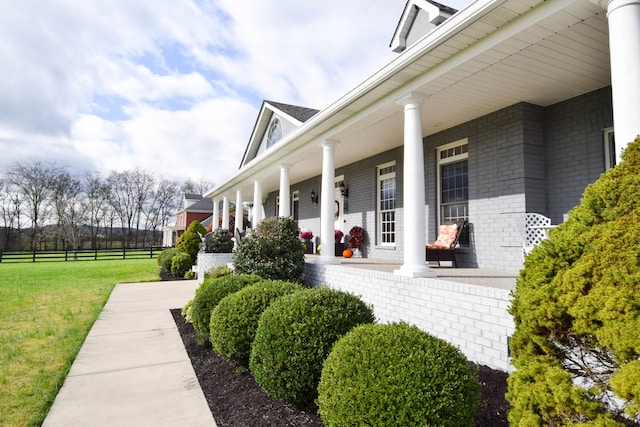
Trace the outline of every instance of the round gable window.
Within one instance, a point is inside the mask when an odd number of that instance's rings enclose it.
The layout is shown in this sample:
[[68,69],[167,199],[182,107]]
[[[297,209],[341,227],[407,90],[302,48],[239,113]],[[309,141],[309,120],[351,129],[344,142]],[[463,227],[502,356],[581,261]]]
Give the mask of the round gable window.
[[277,118],[272,121],[268,132],[267,143],[267,147],[270,147],[280,140],[282,137],[282,128],[280,122]]

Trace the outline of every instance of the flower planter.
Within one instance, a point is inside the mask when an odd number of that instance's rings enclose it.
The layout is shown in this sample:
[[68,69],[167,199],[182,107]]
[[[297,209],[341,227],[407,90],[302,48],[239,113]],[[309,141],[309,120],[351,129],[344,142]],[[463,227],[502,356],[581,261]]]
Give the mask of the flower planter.
[[314,246],[312,241],[310,240],[312,239],[303,239],[302,241],[305,247],[304,253],[307,254],[314,254]]

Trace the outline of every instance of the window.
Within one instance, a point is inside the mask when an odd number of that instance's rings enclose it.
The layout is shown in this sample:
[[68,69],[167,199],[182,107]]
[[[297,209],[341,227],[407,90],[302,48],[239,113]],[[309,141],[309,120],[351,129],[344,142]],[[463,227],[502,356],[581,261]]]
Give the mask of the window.
[[605,170],[611,169],[615,166],[617,161],[616,156],[615,137],[613,128],[607,128],[603,130],[604,140],[605,166]]
[[378,206],[377,229],[377,240],[380,245],[395,245],[396,238],[395,215],[396,193],[396,161],[377,166],[377,202]]
[[275,118],[271,123],[268,133],[267,142],[267,147],[270,147],[279,141],[282,137],[282,127],[279,119]]
[[[438,176],[439,191],[438,194],[438,204],[439,208],[438,217],[439,224],[446,224],[469,219],[468,206],[469,193],[468,188],[468,144],[467,139],[437,148]],[[468,244],[468,236],[463,233],[460,238],[460,244]]]
[[296,221],[300,220],[299,219],[299,190],[292,192],[292,197],[291,208],[292,218]]

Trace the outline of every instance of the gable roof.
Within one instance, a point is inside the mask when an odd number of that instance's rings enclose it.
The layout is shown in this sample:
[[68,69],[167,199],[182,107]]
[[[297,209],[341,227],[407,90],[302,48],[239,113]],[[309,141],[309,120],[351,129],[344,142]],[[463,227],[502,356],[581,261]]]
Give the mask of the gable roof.
[[302,123],[306,121],[315,115],[319,110],[298,106],[270,101],[264,101],[264,102],[277,108],[282,112],[283,112]]
[[[432,26],[432,28],[439,25],[458,11],[450,7],[431,0],[408,0],[406,4],[391,41],[390,46],[394,52],[401,52],[407,48],[407,37],[414,28],[414,24],[421,9],[427,14],[427,18]],[[432,31],[429,28],[422,28],[423,34],[418,34],[418,38]]]
[[[184,208],[179,212],[212,212],[213,208],[213,203],[212,199],[206,198],[202,198],[197,201],[192,203]],[[186,194],[185,197],[186,199]]]
[[256,156],[264,135],[267,131],[268,126],[274,113],[276,113],[287,118],[294,125],[299,126],[319,112],[319,110],[288,104],[265,100],[262,104],[249,140],[240,164],[240,169],[245,164]]

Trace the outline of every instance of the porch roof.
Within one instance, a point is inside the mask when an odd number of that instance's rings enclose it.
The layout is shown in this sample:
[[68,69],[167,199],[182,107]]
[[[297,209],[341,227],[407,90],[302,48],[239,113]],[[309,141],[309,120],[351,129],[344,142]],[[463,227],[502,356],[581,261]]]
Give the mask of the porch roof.
[[206,197],[233,196],[239,188],[248,199],[252,193],[254,180],[261,180],[265,194],[279,187],[279,164],[286,163],[292,165],[289,172],[292,184],[321,174],[320,142],[330,138],[341,142],[335,149],[335,167],[340,167],[402,145],[404,116],[397,100],[410,92],[426,96],[422,111],[422,124],[425,137],[520,102],[546,106],[610,85],[608,26],[605,10],[592,2],[579,0],[478,0],[470,4],[398,56],[386,66],[309,120],[275,146],[250,162],[227,180],[209,192]]

